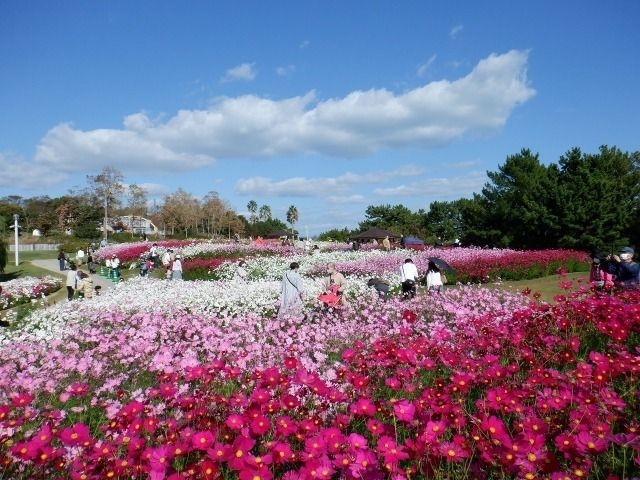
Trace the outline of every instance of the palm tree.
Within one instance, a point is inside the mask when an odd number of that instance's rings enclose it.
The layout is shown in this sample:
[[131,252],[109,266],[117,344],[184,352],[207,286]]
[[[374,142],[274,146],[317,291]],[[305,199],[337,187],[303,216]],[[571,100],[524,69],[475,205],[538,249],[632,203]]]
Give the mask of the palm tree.
[[291,205],[287,211],[286,215],[287,221],[287,222],[291,224],[292,232],[292,236],[294,233],[294,225],[298,222],[299,216],[297,208],[293,205]]
[[251,223],[256,223],[254,222],[258,219],[257,218],[256,214],[258,210],[258,205],[256,201],[253,200],[249,201],[247,205],[247,209],[250,214],[250,218],[249,219]]
[[271,220],[272,216],[271,208],[267,205],[262,205],[259,210],[258,215],[260,221],[266,221]]

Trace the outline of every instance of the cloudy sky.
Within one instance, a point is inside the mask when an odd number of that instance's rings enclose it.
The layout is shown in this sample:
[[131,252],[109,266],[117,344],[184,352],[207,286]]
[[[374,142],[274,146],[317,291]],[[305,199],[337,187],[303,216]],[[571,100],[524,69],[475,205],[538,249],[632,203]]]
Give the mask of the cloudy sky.
[[284,221],[288,207],[295,204],[300,214],[298,229],[313,235],[332,228],[357,227],[368,205],[404,205],[413,210],[428,209],[431,202],[453,200],[480,192],[490,170],[495,172],[507,157],[529,147],[546,163],[555,162],[573,146],[594,154],[600,145],[616,146],[625,151],[639,150],[640,132],[640,1],[626,0],[459,1],[268,1],[68,0],[0,0],[0,196],[59,196],[87,185],[86,178],[111,165],[122,172],[127,183],[143,186],[155,203],[180,188],[201,198],[213,190],[243,215],[250,200],[270,206],[274,216]]

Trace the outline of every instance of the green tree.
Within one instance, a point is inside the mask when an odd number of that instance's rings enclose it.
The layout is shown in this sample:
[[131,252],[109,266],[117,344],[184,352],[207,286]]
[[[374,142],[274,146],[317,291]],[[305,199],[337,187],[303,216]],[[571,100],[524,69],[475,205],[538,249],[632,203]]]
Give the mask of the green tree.
[[106,240],[107,238],[107,228],[109,221],[109,212],[115,210],[120,203],[120,197],[124,191],[123,180],[124,178],[121,172],[113,167],[109,166],[103,168],[100,174],[92,176],[87,174],[87,179],[89,183],[89,193],[104,209],[103,233]]
[[424,236],[426,232],[424,228],[424,220],[423,215],[413,212],[403,205],[383,205],[379,206],[368,206],[365,212],[365,220],[359,223],[360,231],[375,227],[384,229],[397,234]]
[[258,205],[256,201],[252,200],[250,201],[249,201],[247,205],[247,209],[250,214],[249,221],[250,223],[254,223],[257,221],[257,217]]
[[318,236],[318,240],[323,241],[329,241],[331,240],[339,242],[347,242],[356,232],[346,227],[342,229],[332,229],[322,233]]
[[273,232],[282,230],[287,232],[288,228],[285,223],[278,219],[269,218],[268,220],[258,221],[254,224],[252,226],[253,231],[256,236],[266,236]]
[[638,151],[635,155],[622,152],[618,149],[601,146],[598,154],[584,154],[577,148],[572,149],[560,158],[560,180],[558,188],[558,202],[560,206],[560,222],[562,226],[562,233],[558,241],[559,246],[586,249],[597,249],[609,251],[629,242],[634,220],[638,211],[638,198],[640,194],[640,172],[637,167]]
[[557,246],[558,236],[560,230],[556,192],[558,181],[558,170],[556,165],[545,166],[540,163],[538,155],[524,148],[519,154],[507,157],[505,164],[501,165],[498,172],[487,172],[491,182],[486,184],[482,192],[488,203],[487,224],[493,229],[487,229],[485,233],[489,243],[497,246],[523,248],[541,248]]
[[[267,221],[272,219],[272,212],[270,206],[266,205],[262,205],[259,210],[258,215],[258,219],[263,222]],[[286,231],[286,227],[285,225],[285,229]]]
[[428,211],[425,216],[425,221],[430,234],[429,240],[439,240],[446,243],[460,238],[462,233],[462,216],[457,202],[443,202],[437,201],[431,203]]
[[286,216],[287,221],[291,226],[291,230],[293,234],[294,231],[294,227],[297,222],[298,222],[299,216],[297,208],[293,205],[291,205],[287,211]]

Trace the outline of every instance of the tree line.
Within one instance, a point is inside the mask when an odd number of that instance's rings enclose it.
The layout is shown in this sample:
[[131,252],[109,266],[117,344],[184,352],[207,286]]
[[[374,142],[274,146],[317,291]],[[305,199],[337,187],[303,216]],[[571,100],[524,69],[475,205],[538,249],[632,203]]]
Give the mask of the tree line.
[[[22,229],[28,231],[38,230],[44,235],[70,233],[77,238],[96,239],[101,237],[100,230],[107,224],[108,230],[134,232],[136,229],[132,219],[141,217],[149,219],[166,235],[177,237],[206,237],[265,236],[274,231],[292,231],[299,217],[296,206],[291,206],[287,213],[287,220],[291,226],[291,230],[280,220],[273,217],[269,205],[258,207],[256,202],[252,200],[247,207],[250,213],[249,218],[239,214],[213,190],[200,199],[180,188],[175,192],[164,196],[161,202],[150,204],[147,191],[136,183],[125,186],[123,173],[112,167],[105,167],[99,174],[86,176],[87,183],[84,187],[55,198],[44,196],[28,198],[12,195],[0,199],[0,233],[7,233],[13,222],[13,214],[19,214]],[[132,223],[128,225],[120,219],[127,216]]]
[[[640,152],[624,152],[615,147],[602,146],[596,154],[587,154],[576,148],[569,150],[555,163],[543,164],[538,155],[526,149],[508,157],[498,170],[487,172],[489,180],[480,193],[453,201],[437,201],[415,212],[402,205],[371,205],[366,208],[363,220],[356,229],[333,229],[322,233],[318,239],[348,240],[355,234],[372,227],[379,227],[400,235],[417,235],[430,244],[459,242],[468,245],[519,248],[539,248],[556,247],[610,250],[624,244],[639,245],[640,237]],[[7,231],[16,213],[20,215],[20,224],[28,231],[37,229],[44,233],[72,231],[79,238],[96,238],[96,231],[108,217],[112,227],[126,229],[127,225],[114,225],[112,220],[124,215],[147,217],[168,235],[190,237],[266,236],[275,231],[294,232],[300,214],[295,206],[290,206],[285,217],[290,226],[273,216],[269,205],[259,206],[253,199],[247,204],[248,218],[239,214],[213,190],[200,199],[182,189],[165,196],[159,204],[149,205],[147,192],[141,186],[131,185],[125,188],[122,173],[107,166],[98,175],[87,175],[87,187],[57,198],[42,196],[25,199],[16,195],[0,198],[0,230]]]
[[627,153],[614,147],[602,146],[596,154],[587,154],[576,148],[570,150],[555,163],[544,165],[538,155],[526,149],[508,157],[497,171],[487,172],[489,180],[480,193],[476,193],[470,198],[431,203],[428,209],[414,212],[402,205],[368,206],[365,212],[365,219],[356,230],[343,229],[326,232],[321,237],[342,240],[371,227],[379,227],[397,234],[420,236],[429,243],[452,243],[456,240],[465,245],[505,247],[524,249],[555,247],[610,251],[624,244],[639,245],[640,237],[640,152]]

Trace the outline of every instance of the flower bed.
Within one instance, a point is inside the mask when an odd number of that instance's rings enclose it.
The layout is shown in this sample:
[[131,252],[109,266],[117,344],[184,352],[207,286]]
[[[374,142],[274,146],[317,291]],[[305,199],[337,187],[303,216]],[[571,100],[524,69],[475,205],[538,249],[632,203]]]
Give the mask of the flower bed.
[[14,307],[20,305],[29,303],[33,300],[37,300],[41,299],[43,295],[48,295],[60,289],[63,283],[57,278],[50,276],[42,277],[26,277],[8,281],[2,283],[2,292],[0,295],[0,310]]
[[[166,479],[446,478],[630,478],[640,467],[640,376],[640,291],[616,292],[612,295],[595,295],[581,287],[552,305],[477,285],[460,285],[439,295],[422,295],[410,301],[381,301],[365,284],[372,273],[398,281],[397,270],[407,252],[343,252],[250,256],[247,282],[214,281],[176,282],[142,278],[120,283],[107,294],[86,302],[65,302],[33,314],[20,332],[0,332],[0,463],[7,478],[145,478]],[[326,263],[337,263],[349,280],[346,305],[337,315],[308,309],[306,317],[274,317],[282,273],[293,258],[302,260],[306,297],[312,300],[321,289]],[[454,249],[447,260],[461,269],[465,258],[483,253]],[[230,261],[217,268],[222,278],[232,278],[236,265]],[[429,254],[413,256],[419,266]],[[500,252],[484,251],[496,261]],[[541,252],[533,257],[556,259]]]
[[[640,456],[638,380],[639,291],[617,296],[570,299],[553,307],[508,295],[500,297],[481,288],[470,288],[405,303],[362,303],[343,317],[321,316],[314,325],[297,319],[276,320],[245,316],[232,325],[232,317],[218,322],[193,315],[95,315],[89,324],[68,322],[55,341],[44,342],[25,337],[2,350],[3,401],[0,407],[0,459],[11,478],[48,478],[58,471],[73,478],[217,478],[443,478],[622,478],[637,467]],[[208,344],[222,336],[228,349]]]
[[[292,261],[300,262],[303,273],[321,275],[328,263],[336,263],[343,273],[363,276],[386,275],[396,275],[405,258],[411,257],[421,273],[426,271],[429,258],[438,257],[450,264],[456,271],[451,280],[463,283],[484,283],[502,280],[517,280],[535,278],[556,273],[561,268],[567,271],[588,271],[588,253],[573,250],[557,249],[530,251],[522,251],[507,249],[453,248],[438,248],[428,247],[421,251],[401,249],[389,252],[376,248],[351,251],[346,244],[329,243],[323,244],[321,250],[311,255],[305,254],[303,248],[266,244],[261,246],[241,244],[222,244],[207,242],[168,241],[158,243],[160,255],[169,247],[182,255],[185,279],[231,279],[238,258],[245,258],[254,278],[280,278],[282,271]],[[125,265],[138,260],[140,254],[149,250],[151,242],[115,245],[100,249],[96,254],[97,261],[102,261],[115,253]],[[217,267],[225,263],[220,261],[225,259],[229,266],[218,272]]]

